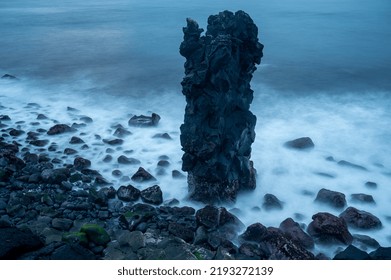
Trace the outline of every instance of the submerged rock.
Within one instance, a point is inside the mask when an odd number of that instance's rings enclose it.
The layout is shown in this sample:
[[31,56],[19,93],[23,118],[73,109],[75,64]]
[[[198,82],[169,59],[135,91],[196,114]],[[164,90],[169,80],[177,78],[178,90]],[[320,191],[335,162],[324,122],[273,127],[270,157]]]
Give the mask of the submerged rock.
[[186,98],[186,104],[184,122],[181,126],[181,133],[180,140],[184,151],[182,169],[188,172],[188,182],[190,194],[192,199],[208,203],[223,201],[235,201],[238,192],[244,190],[252,190],[256,187],[255,178],[255,170],[250,160],[251,146],[255,138],[255,131],[256,117],[249,110],[253,97],[253,92],[250,87],[250,83],[253,73],[256,69],[255,65],[261,62],[263,45],[258,42],[258,29],[248,14],[242,11],[234,13],[226,11],[209,17],[207,30],[205,36],[200,36],[203,31],[193,19],[187,19],[187,27],[183,28],[184,39],[180,46],[180,54],[186,58],[185,69],[185,76],[182,82],[182,91]]
[[50,135],[55,135],[69,132],[73,132],[77,130],[65,124],[56,124],[48,130],[47,134]]
[[299,150],[306,150],[314,148],[315,145],[314,144],[311,138],[307,137],[303,137],[294,140],[288,141],[283,145],[286,147]]
[[151,117],[143,115],[135,116],[134,116],[128,121],[128,125],[131,126],[144,127],[157,126],[160,120],[160,116],[158,114],[154,113],[152,113]]

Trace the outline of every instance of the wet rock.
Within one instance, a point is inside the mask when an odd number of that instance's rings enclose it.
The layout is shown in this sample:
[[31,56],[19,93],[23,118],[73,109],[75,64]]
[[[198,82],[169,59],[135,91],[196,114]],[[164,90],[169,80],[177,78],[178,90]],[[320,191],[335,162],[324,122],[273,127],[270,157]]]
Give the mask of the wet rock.
[[61,134],[65,133],[72,132],[76,131],[76,129],[72,128],[69,126],[65,124],[56,124],[48,130],[47,134],[50,135],[54,135]]
[[380,246],[379,242],[369,236],[365,235],[358,234],[354,234],[353,237],[354,239],[352,244],[364,250],[367,250],[368,247],[375,249],[379,248]]
[[291,240],[299,244],[303,247],[307,249],[312,249],[314,246],[314,242],[312,238],[306,233],[303,230],[297,222],[290,218],[289,218],[285,220],[280,224],[279,229]]
[[124,141],[125,140],[119,139],[110,139],[112,140],[103,139],[103,142],[109,145],[115,146],[122,145]]
[[173,170],[172,173],[172,178],[177,179],[182,179],[187,177],[184,175],[184,174],[177,170]]
[[77,154],[78,153],[77,150],[70,148],[65,148],[64,150],[64,154],[69,155]]
[[182,239],[186,242],[191,243],[194,239],[195,234],[193,230],[179,223],[174,222],[170,222],[168,227],[168,231],[175,236],[176,236]]
[[249,110],[253,97],[253,92],[250,87],[250,83],[253,73],[256,69],[255,65],[261,62],[263,45],[258,42],[258,29],[248,14],[242,11],[234,13],[227,11],[208,17],[208,25],[205,37],[200,35],[204,30],[199,28],[198,23],[191,19],[187,19],[187,27],[183,28],[184,39],[180,47],[180,54],[186,58],[185,69],[185,76],[182,82],[182,91],[186,98],[186,104],[184,123],[181,127],[181,144],[184,150],[182,170],[188,172],[188,178],[189,190],[191,198],[206,203],[214,203],[222,201],[235,201],[238,191],[255,189],[255,170],[250,160],[251,150],[251,145],[255,139],[255,131],[256,117]]
[[43,114],[38,114],[37,116],[37,120],[45,120],[49,118],[45,115]]
[[374,260],[391,260],[391,247],[379,247],[378,249],[370,253],[370,257]]
[[85,123],[92,123],[93,121],[94,120],[90,117],[86,116],[81,116],[79,120]]
[[314,238],[319,242],[327,244],[339,242],[347,245],[351,244],[353,240],[352,236],[348,230],[347,225],[344,219],[335,216],[329,213],[325,212],[321,212],[312,216],[312,222],[308,226],[307,232]]
[[165,253],[165,258],[169,260],[194,260],[198,259],[193,255],[190,245],[180,238],[175,237],[173,238],[167,238],[158,243],[158,249],[162,249]]
[[263,225],[260,223],[256,223],[247,227],[246,231],[241,235],[240,234],[240,239],[242,239],[244,241],[257,242],[257,243],[261,242],[266,235],[267,233],[267,228]]
[[1,79],[16,80],[17,78],[15,76],[8,74],[4,74],[1,78]]
[[136,252],[141,248],[145,247],[145,238],[143,233],[139,231],[134,231],[130,232],[125,230],[123,232],[122,230],[118,237],[118,242],[119,242],[121,246],[129,246],[133,252]]
[[139,199],[140,197],[140,190],[139,190],[131,185],[127,185],[129,186],[120,186],[120,188],[118,188],[117,193],[118,199],[119,199],[126,202],[135,201]]
[[76,157],[73,164],[75,169],[78,170],[80,170],[88,168],[91,166],[91,161],[87,159],[80,157]]
[[300,138],[286,142],[284,145],[286,147],[298,150],[306,150],[314,148],[315,145],[314,144],[311,138],[307,137],[304,137]]
[[338,165],[345,167],[353,168],[354,169],[364,171],[368,171],[368,169],[360,165],[355,164],[344,160],[342,160],[338,162]]
[[140,195],[142,200],[147,203],[150,203],[156,205],[160,205],[163,201],[163,195],[161,190],[159,186],[158,185],[154,185],[154,186],[148,188],[142,191],[141,191]]
[[0,121],[9,121],[12,119],[7,115],[0,115]]
[[39,238],[28,231],[23,231],[16,228],[0,228],[0,259],[7,260],[12,260],[16,259],[23,254],[40,248],[44,245]]
[[365,211],[359,210],[353,207],[348,207],[345,211],[340,214],[340,217],[350,226],[354,228],[362,229],[366,230],[373,229],[378,229],[382,227],[382,224],[379,218],[370,213]]
[[128,122],[128,125],[131,126],[144,127],[157,126],[160,120],[160,116],[158,114],[154,113],[150,116],[151,117],[143,115],[136,116],[136,115],[132,117],[131,118]]
[[113,135],[120,138],[123,138],[127,136],[132,135],[132,133],[121,126],[122,127],[118,127],[115,131]]
[[277,197],[272,194],[265,194],[264,196],[264,200],[262,206],[262,208],[269,211],[270,210],[279,210],[283,208],[282,203]]
[[23,130],[13,129],[12,128],[9,132],[9,135],[12,136],[17,137],[25,133]]
[[370,260],[371,258],[369,254],[364,251],[363,251],[352,245],[349,245],[345,250],[341,252],[334,256],[333,260]]
[[316,198],[315,201],[318,202],[323,203],[335,208],[343,208],[346,206],[346,202],[345,195],[342,193],[322,188],[318,193]]
[[144,169],[145,168],[140,167],[136,173],[131,177],[132,180],[138,182],[143,182],[152,181],[156,180],[149,172]]
[[49,142],[49,140],[33,140],[28,143],[30,144],[37,147],[42,147],[46,146]]
[[41,172],[41,176],[43,181],[52,184],[60,184],[64,181],[68,181],[67,180],[70,176],[70,170],[66,168],[59,168],[57,169],[46,169]]
[[368,188],[372,189],[376,189],[377,187],[377,183],[369,181],[365,183],[365,186]]
[[168,167],[170,164],[170,162],[166,160],[159,160],[157,164],[157,166],[162,167]]
[[171,136],[167,133],[157,133],[159,134],[155,134],[152,138],[164,139],[167,140],[172,140]]
[[73,136],[70,141],[69,143],[72,144],[81,144],[85,143],[81,138],[74,136]]
[[69,219],[59,218],[54,218],[51,223],[53,228],[63,231],[67,231],[72,227],[73,223],[73,221]]
[[96,244],[97,245],[106,245],[111,240],[109,235],[105,230],[105,229],[100,226],[96,224],[86,224],[81,227],[80,232],[85,233],[87,236],[88,240]]
[[141,162],[137,159],[131,157],[127,157],[123,155],[122,155],[117,158],[117,162],[120,164],[126,164],[130,165],[135,164],[140,164]]
[[214,206],[208,205],[203,208],[198,210],[196,213],[196,220],[198,225],[201,225],[209,229],[213,229],[220,228],[224,226],[232,226],[238,229],[243,227],[242,222],[234,215],[229,212],[223,207],[218,208]]
[[371,195],[360,193],[356,194],[352,194],[351,196],[351,200],[354,202],[366,203],[371,204],[375,204],[375,202],[372,195]]

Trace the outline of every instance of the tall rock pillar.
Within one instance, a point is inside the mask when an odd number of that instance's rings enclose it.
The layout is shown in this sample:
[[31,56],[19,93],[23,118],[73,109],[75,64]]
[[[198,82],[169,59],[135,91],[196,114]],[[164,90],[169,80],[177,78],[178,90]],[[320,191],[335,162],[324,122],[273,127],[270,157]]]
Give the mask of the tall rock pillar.
[[246,190],[252,190],[256,187],[255,170],[250,159],[251,151],[251,145],[255,138],[255,131],[256,117],[249,110],[253,97],[253,92],[250,87],[250,83],[253,73],[256,69],[255,65],[261,62],[263,46],[258,40],[258,29],[249,15],[242,11],[234,13],[225,11],[209,17],[206,35],[200,36],[203,31],[193,19],[187,19],[187,27],[183,27],[184,39],[180,46],[180,54],[186,58],[185,67],[185,76],[182,82],[183,91],[187,103],[185,111],[184,122],[181,126],[181,144],[184,152],[182,170],[188,172],[188,181],[190,197],[195,200],[207,203],[234,202],[239,191]]

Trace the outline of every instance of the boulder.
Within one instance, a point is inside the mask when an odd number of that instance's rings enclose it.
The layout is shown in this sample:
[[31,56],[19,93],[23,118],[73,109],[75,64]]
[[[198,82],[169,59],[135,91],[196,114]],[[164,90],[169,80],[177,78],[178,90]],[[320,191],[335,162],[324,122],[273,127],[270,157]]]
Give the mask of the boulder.
[[325,244],[340,243],[347,245],[351,245],[353,238],[349,231],[346,223],[344,219],[335,216],[329,213],[325,212],[321,212],[312,216],[312,222],[308,226],[307,232],[314,238],[318,241]]
[[364,251],[363,251],[352,245],[350,245],[341,252],[335,255],[333,259],[336,260],[370,260],[371,258],[369,254]]
[[118,188],[117,193],[118,199],[119,199],[126,202],[135,201],[139,199],[140,195],[140,190],[139,190],[131,185],[127,185],[129,186],[120,186],[120,188]]
[[314,247],[314,242],[312,238],[306,233],[304,231],[297,222],[296,222],[291,218],[287,218],[280,224],[279,229],[290,239],[294,242],[298,243],[299,244],[303,247],[307,249],[313,249]]
[[163,195],[161,190],[159,186],[158,185],[154,185],[154,186],[148,188],[142,191],[141,191],[140,195],[143,202],[144,200],[144,202],[156,205],[160,205],[163,201]]
[[346,210],[339,215],[347,224],[347,225],[352,227],[353,228],[361,229],[363,230],[378,229],[382,227],[382,224],[379,218],[368,212],[361,210],[359,210],[353,207],[348,207]]
[[265,194],[264,197],[262,205],[262,208],[266,210],[279,210],[283,208],[282,203],[275,195],[271,194]]
[[40,248],[44,245],[39,238],[28,231],[23,231],[16,228],[7,227],[5,228],[0,228],[0,259],[5,260],[12,260],[16,259],[23,254],[32,251],[36,250]]
[[138,170],[131,178],[133,181],[140,182],[155,181],[156,179],[147,171],[143,168],[141,166]]
[[313,149],[315,145],[314,144],[311,138],[307,137],[302,137],[300,138],[285,142],[284,146],[288,148],[290,148],[298,150],[306,150]]
[[69,126],[65,124],[56,124],[48,130],[47,134],[50,135],[54,135],[61,134],[65,133],[72,132],[76,131],[76,129],[72,128]]
[[130,118],[129,122],[128,120],[128,125],[131,126],[142,127],[146,127],[157,126],[160,120],[160,116],[158,114],[154,113],[153,112],[151,116],[148,116],[142,115],[136,116],[136,115]]
[[335,208],[344,208],[346,205],[346,201],[345,196],[343,193],[329,190],[327,189],[322,188],[318,193],[315,200],[317,202],[323,203]]

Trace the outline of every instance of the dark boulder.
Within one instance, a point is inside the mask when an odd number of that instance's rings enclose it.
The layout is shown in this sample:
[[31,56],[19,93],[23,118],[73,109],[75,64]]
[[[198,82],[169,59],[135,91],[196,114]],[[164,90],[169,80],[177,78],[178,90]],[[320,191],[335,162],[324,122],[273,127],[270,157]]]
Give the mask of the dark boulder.
[[275,195],[271,194],[265,194],[264,197],[263,201],[262,206],[265,210],[279,210],[283,208],[282,203]]
[[140,195],[140,190],[139,190],[131,185],[127,185],[129,186],[120,186],[120,188],[118,188],[117,193],[118,199],[128,202],[131,201],[135,201],[139,199]]
[[307,249],[312,249],[314,246],[314,242],[312,238],[306,233],[304,231],[297,222],[290,218],[289,218],[285,220],[280,224],[279,229],[290,239],[294,242],[295,242],[299,244],[303,247]]
[[136,173],[131,177],[132,180],[138,182],[143,182],[152,181],[156,180],[149,172],[144,169],[145,168],[140,167]]
[[45,140],[47,139],[43,140],[33,140],[28,143],[30,144],[37,147],[42,147],[46,146],[49,142],[49,140]]
[[115,131],[113,135],[120,138],[123,138],[132,134],[132,133],[121,126],[122,127],[118,127]]
[[48,130],[47,134],[50,135],[54,135],[61,134],[65,133],[72,132],[76,131],[76,129],[72,128],[69,126],[65,124],[56,124]]
[[215,229],[220,228],[224,226],[228,226],[228,227],[232,226],[238,228],[238,229],[243,228],[243,223],[234,215],[229,212],[223,207],[218,208],[214,206],[208,205],[201,209],[196,212],[196,221],[199,226],[203,226],[209,229]]
[[122,155],[117,158],[117,162],[120,164],[126,164],[130,165],[135,164],[140,164],[141,162],[137,159],[131,157],[127,157],[123,155]]
[[378,229],[382,227],[382,224],[379,218],[370,213],[365,211],[359,210],[353,207],[348,207],[345,211],[340,214],[340,217],[346,222],[349,227],[367,230],[374,229]]
[[349,245],[346,249],[339,253],[335,255],[333,259],[336,260],[370,260],[371,258],[369,254],[364,251],[363,251],[352,245]]
[[129,122],[128,120],[128,124],[129,126],[144,127],[157,126],[160,120],[160,116],[158,114],[154,113],[150,116],[141,115],[137,116],[136,115],[130,118]]
[[377,183],[369,181],[365,183],[365,186],[368,188],[372,189],[376,189],[378,185],[377,184]]
[[160,205],[163,201],[163,194],[159,186],[157,185],[155,185],[153,186],[141,191],[140,195],[143,202],[144,202],[156,205]]
[[84,140],[81,139],[81,138],[74,136],[73,136],[70,141],[69,143],[72,144],[81,144],[85,143]]
[[124,141],[125,140],[119,139],[110,139],[112,140],[103,139],[103,142],[109,145],[115,146],[120,145],[122,145]]
[[73,164],[76,170],[82,170],[90,167],[91,165],[91,161],[87,159],[80,157],[76,157]]
[[371,258],[375,260],[391,260],[391,247],[380,247],[374,251],[370,253]]
[[311,138],[307,137],[303,137],[294,140],[288,141],[284,144],[285,147],[294,149],[299,150],[306,150],[314,148],[314,144]]
[[182,82],[182,92],[186,98],[186,105],[184,121],[180,128],[181,132],[180,140],[184,152],[182,170],[188,172],[188,184],[191,198],[206,203],[214,203],[222,201],[235,201],[238,191],[254,190],[255,186],[255,170],[250,160],[251,152],[251,145],[255,139],[255,132],[256,116],[251,113],[249,109],[253,96],[250,84],[255,67],[261,61],[263,45],[258,42],[258,29],[249,15],[242,11],[234,13],[225,11],[209,17],[206,35],[200,36],[203,31],[193,19],[187,19],[187,26],[183,28],[184,39],[180,46],[180,54],[186,58],[185,69],[185,76]]
[[42,248],[43,244],[39,238],[28,231],[23,231],[19,229],[15,228],[0,228],[0,259],[5,260],[12,260],[16,259],[23,254],[29,252]]
[[346,206],[346,202],[345,195],[342,193],[322,188],[318,193],[316,198],[315,201],[318,202],[323,203],[335,208],[343,208]]
[[328,244],[333,243],[341,243],[347,245],[351,244],[353,240],[352,236],[348,230],[346,222],[343,219],[326,212],[321,212],[312,216],[312,222],[308,226],[307,232],[314,238],[319,242]]

